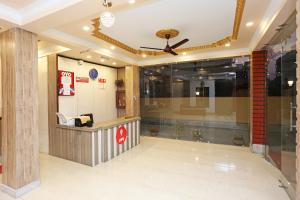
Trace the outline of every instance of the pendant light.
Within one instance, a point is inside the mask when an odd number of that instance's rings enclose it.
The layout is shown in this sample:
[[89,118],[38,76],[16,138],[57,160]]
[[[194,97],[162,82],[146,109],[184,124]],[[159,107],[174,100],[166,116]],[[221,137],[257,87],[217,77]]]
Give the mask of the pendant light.
[[[108,27],[108,28],[113,26],[115,22],[115,18],[114,14],[108,11],[106,11],[102,13],[100,17],[100,24],[101,24],[106,27]],[[108,0],[104,0],[103,5],[104,7],[109,8],[112,6],[112,3],[107,1]]]

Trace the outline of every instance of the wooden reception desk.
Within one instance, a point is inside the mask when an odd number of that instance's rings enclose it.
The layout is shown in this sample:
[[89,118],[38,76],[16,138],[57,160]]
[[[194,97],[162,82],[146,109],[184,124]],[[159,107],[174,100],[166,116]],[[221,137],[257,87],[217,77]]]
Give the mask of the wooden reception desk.
[[[62,125],[56,125],[56,130],[54,135],[53,135],[50,148],[51,148],[51,155],[76,162],[90,166],[94,166],[101,163],[110,160],[115,157],[132,148],[140,143],[140,117],[134,117],[132,118],[120,118],[115,120],[97,123],[95,123],[93,127],[73,127]],[[117,133],[118,129],[123,126],[127,130],[127,136],[123,145],[117,142]]]

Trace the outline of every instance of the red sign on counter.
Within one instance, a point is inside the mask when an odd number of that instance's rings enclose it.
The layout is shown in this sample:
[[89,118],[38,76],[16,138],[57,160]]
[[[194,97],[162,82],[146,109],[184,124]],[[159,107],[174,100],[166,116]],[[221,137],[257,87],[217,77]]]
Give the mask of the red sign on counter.
[[76,77],[76,82],[85,83],[89,83],[89,77]]
[[127,131],[125,127],[124,126],[120,126],[122,127],[119,127],[116,133],[116,140],[118,144],[124,144],[126,140],[127,136]]

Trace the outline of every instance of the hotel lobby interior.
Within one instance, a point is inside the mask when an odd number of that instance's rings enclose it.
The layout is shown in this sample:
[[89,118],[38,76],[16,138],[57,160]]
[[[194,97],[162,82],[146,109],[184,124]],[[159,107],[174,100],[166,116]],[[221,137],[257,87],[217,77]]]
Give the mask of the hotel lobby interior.
[[121,199],[136,200],[300,200],[299,144],[300,118],[298,87],[300,72],[297,67],[300,31],[300,0],[48,0],[0,0],[0,185],[0,200],[114,200]]

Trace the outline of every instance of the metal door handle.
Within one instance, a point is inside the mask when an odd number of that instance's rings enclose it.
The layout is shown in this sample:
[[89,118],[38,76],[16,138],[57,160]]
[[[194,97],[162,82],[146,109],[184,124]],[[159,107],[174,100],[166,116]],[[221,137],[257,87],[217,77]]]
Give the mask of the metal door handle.
[[290,132],[292,132],[295,127],[296,129],[296,125],[293,125],[293,109],[296,109],[297,107],[298,106],[293,106],[293,104],[291,101],[290,106]]

